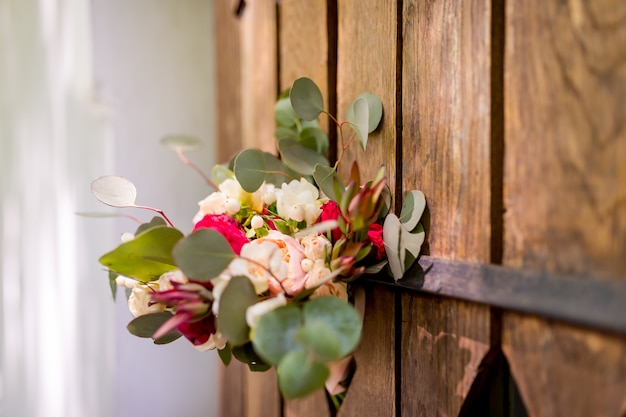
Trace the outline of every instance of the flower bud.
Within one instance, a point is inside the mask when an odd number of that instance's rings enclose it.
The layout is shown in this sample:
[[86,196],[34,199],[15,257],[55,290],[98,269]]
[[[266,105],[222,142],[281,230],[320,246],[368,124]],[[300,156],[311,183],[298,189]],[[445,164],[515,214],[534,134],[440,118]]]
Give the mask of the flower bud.
[[263,227],[264,226],[264,222],[262,217],[258,215],[254,215],[251,220],[251,227],[254,229],[258,229]]

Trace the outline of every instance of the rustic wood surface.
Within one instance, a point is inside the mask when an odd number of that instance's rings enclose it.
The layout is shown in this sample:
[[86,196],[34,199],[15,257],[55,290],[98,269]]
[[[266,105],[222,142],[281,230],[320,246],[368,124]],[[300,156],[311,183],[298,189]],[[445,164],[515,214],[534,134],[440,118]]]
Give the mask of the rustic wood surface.
[[505,230],[505,262],[511,266],[541,269],[571,274],[583,274],[626,280],[626,122],[626,2],[619,0],[567,2],[531,0],[507,2],[506,89]]
[[626,337],[603,334],[586,328],[578,328],[550,322],[542,319],[506,313],[504,317],[503,349],[508,359],[530,417],[558,416],[569,417],[622,417],[626,411]]
[[428,205],[427,222],[427,254],[438,257],[487,262],[490,258],[490,0],[467,2],[456,0],[445,0],[426,2],[411,0],[404,1],[402,97],[403,128],[402,147],[404,190],[419,189],[425,193]]
[[246,368],[244,371],[244,383],[246,395],[244,403],[244,417],[282,417],[282,401],[278,389],[277,376],[274,368],[264,372],[254,372],[250,371]]
[[325,417],[330,415],[325,390],[320,390],[307,397],[293,400],[288,400],[284,402],[284,417]]
[[251,147],[274,153],[276,152],[274,133],[275,126],[274,119],[274,106],[278,95],[277,54],[277,31],[276,1],[272,0],[247,1],[240,18],[241,24],[241,102],[242,119],[241,123],[242,147],[247,148]]
[[236,1],[219,1],[215,3],[216,43],[216,73],[218,82],[217,95],[218,108],[221,109],[217,118],[216,159],[218,163],[228,162],[242,148],[241,135],[241,77],[240,54],[240,23],[236,14]]
[[[397,2],[389,0],[338,1],[337,96],[339,120],[347,120],[346,113],[349,106],[361,93],[367,91],[378,96],[383,104],[383,119],[380,127],[370,137],[364,154],[355,139],[347,151],[341,163],[340,174],[343,178],[347,178],[354,160],[358,160],[362,178],[373,178],[380,167],[385,165],[389,188],[394,191],[396,182],[396,68]],[[352,135],[352,131],[347,125],[343,130],[346,144]]]
[[375,416],[394,416],[396,412],[395,394],[396,390],[395,369],[396,362],[395,341],[396,326],[395,321],[395,294],[387,289],[378,286],[374,287],[366,287],[366,304],[361,343],[355,353],[356,371],[338,415],[340,417]]
[[405,293],[402,297],[402,354],[401,361],[402,383],[402,416],[457,416],[465,398],[476,376],[480,364],[490,347],[490,320],[489,309],[477,304],[460,301],[448,300],[433,296],[417,295]]

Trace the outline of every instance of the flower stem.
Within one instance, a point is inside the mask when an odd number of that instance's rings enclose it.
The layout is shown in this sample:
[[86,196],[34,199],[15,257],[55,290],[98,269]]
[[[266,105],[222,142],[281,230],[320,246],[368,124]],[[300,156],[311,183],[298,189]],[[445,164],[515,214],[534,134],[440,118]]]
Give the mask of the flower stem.
[[176,149],[176,153],[179,159],[185,164],[189,166],[201,176],[207,184],[215,190],[219,189],[218,188],[206,175],[200,168],[188,159],[180,149]]

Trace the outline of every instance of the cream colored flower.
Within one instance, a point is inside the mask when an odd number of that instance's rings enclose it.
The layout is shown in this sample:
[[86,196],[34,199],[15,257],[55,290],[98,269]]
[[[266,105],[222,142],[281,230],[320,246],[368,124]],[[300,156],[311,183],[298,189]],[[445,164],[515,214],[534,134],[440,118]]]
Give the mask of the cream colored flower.
[[256,303],[246,309],[246,321],[249,326],[253,329],[255,328],[262,315],[266,314],[268,312],[276,309],[287,304],[287,300],[282,292],[275,297]]
[[311,296],[311,298],[326,296],[334,296],[344,301],[348,302],[347,285],[345,282],[334,282],[330,281],[317,288]]
[[164,291],[173,289],[172,281],[173,282],[184,284],[188,282],[188,278],[179,270],[174,270],[163,274],[160,276],[157,282],[159,291]]
[[150,304],[151,298],[150,296],[152,292],[160,290],[158,283],[152,282],[147,284],[138,284],[133,287],[131,294],[128,300],[128,306],[131,313],[134,317],[136,317],[147,314],[161,312],[165,310],[165,305],[158,303]]
[[321,235],[308,235],[299,239],[299,243],[301,244],[304,249],[304,253],[306,257],[314,261],[318,259],[324,259],[326,253],[332,249],[332,245],[329,240],[325,237]]
[[211,350],[218,349],[223,349],[228,341],[229,340],[225,337],[219,332],[212,334],[206,342],[200,345],[193,345],[193,347],[199,351],[204,352]]
[[268,290],[269,286],[268,280],[273,277],[279,280],[284,280],[288,274],[288,265],[282,261],[282,254],[279,248],[275,243],[263,239],[255,240],[243,246],[239,257],[234,259],[228,267],[228,271],[231,276],[243,275],[249,278],[253,285],[257,294],[260,294]]
[[318,200],[319,195],[319,191],[315,186],[304,179],[293,180],[289,183],[282,184],[281,189],[276,191],[276,205],[278,214],[282,217],[288,219],[292,219],[298,222],[303,221],[309,226],[315,223],[322,211],[320,207],[321,205]]
[[225,194],[219,191],[217,191],[212,193],[203,200],[198,203],[200,207],[200,212],[202,215],[196,217],[202,217],[207,214],[222,214],[226,213],[226,200],[227,198]]
[[319,285],[326,279],[331,275],[331,271],[326,265],[323,259],[317,259],[314,263],[310,271],[306,275],[305,280],[306,278],[305,287],[308,288],[313,288]]

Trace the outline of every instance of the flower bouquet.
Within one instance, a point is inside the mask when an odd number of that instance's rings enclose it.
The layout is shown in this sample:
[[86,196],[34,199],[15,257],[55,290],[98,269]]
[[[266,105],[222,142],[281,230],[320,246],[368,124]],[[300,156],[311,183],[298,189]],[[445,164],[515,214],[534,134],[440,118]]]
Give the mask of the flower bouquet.
[[[418,191],[408,192],[399,216],[390,213],[391,197],[382,167],[371,181],[362,182],[356,162],[345,181],[338,176],[338,169],[345,151],[356,140],[365,151],[369,133],[376,129],[382,118],[382,104],[376,96],[365,92],[355,100],[348,111],[348,121],[342,122],[324,111],[322,94],[312,80],[303,77],[295,81],[291,89],[280,97],[275,107],[277,156],[254,149],[244,149],[226,165],[215,165],[209,177],[186,159],[183,153],[197,145],[197,139],[178,136],[165,137],[162,142],[172,148],[184,162],[196,169],[215,190],[200,202],[192,231],[186,235],[174,226],[162,210],[135,204],[137,191],[130,180],[114,176],[101,177],[92,182],[92,192],[102,202],[110,206],[143,208],[159,213],[149,223],[141,224],[133,234],[124,234],[120,245],[100,258],[99,262],[107,268],[113,294],[118,286],[127,288],[129,310],[135,316],[127,328],[135,336],[151,338],[158,344],[170,343],[182,336],[200,351],[216,349],[225,365],[233,358],[245,363],[256,372],[276,367],[281,395],[287,398],[302,397],[325,386],[332,396],[345,390],[351,354],[361,338],[362,318],[355,305],[360,299],[355,283],[360,276],[386,271],[398,280],[417,258],[425,234],[419,222],[425,206],[424,195]],[[331,165],[326,157],[330,142],[316,121],[323,112],[338,126],[340,144],[338,161]]]

